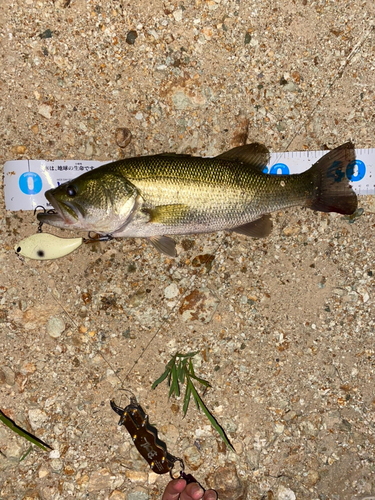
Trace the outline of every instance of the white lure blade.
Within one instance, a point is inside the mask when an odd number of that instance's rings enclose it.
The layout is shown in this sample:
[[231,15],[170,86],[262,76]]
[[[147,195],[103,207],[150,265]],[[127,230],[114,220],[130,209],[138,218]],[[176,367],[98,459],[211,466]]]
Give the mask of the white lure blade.
[[35,260],[51,260],[63,257],[69,254],[81,246],[83,242],[83,238],[61,238],[51,234],[45,233],[38,233],[24,239],[14,247],[17,254]]

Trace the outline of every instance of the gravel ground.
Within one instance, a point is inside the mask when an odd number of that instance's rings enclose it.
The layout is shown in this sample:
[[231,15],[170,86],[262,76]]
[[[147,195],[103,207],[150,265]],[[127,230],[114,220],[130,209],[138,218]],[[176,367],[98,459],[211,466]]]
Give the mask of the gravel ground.
[[[340,216],[293,210],[274,214],[274,232],[265,240],[250,240],[236,234],[216,234],[178,239],[179,257],[170,260],[139,239],[87,245],[62,260],[44,262],[21,260],[14,254],[13,245],[37,229],[32,213],[5,211],[1,188],[0,255],[0,408],[13,420],[54,447],[50,454],[35,448],[21,461],[30,444],[1,424],[0,431],[0,499],[71,499],[158,500],[169,478],[151,473],[109,405],[109,398],[127,405],[125,394],[118,391],[122,384],[134,392],[173,454],[183,457],[187,468],[204,484],[217,488],[222,500],[339,500],[375,497],[374,295],[375,197],[360,197],[364,214],[353,223]],[[0,157],[3,161],[20,158],[63,158],[113,160],[132,155],[174,151],[204,156],[217,154],[236,145],[257,140],[276,151],[332,148],[352,138],[358,148],[374,147],[374,31],[370,29],[375,10],[373,1],[315,0],[216,0],[175,2],[152,0],[132,4],[119,0],[2,0],[0,5],[1,107]],[[228,452],[202,413],[192,404],[185,419],[182,414],[182,400],[169,399],[165,382],[152,392],[151,386],[175,351],[196,351],[195,371],[213,385],[203,399],[227,432],[237,453]],[[130,128],[133,139],[124,149],[117,128]]]

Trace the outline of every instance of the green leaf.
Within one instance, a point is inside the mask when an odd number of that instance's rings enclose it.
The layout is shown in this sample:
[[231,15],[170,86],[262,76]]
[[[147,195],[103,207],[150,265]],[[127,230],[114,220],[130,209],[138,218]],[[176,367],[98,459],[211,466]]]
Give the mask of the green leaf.
[[192,376],[196,376],[195,375],[193,364],[191,358],[189,361],[189,371]]
[[169,390],[168,398],[172,397],[171,396],[174,392],[174,387],[172,383]]
[[191,384],[187,383],[184,399],[183,406],[183,413],[185,418],[187,412],[190,400],[191,394],[191,390],[190,385]]
[[[199,401],[197,400],[196,395],[198,394],[194,387],[193,383],[191,382],[190,377],[187,377],[187,388],[188,386],[191,393],[193,392],[193,398],[195,402],[196,406],[198,410],[199,412],[200,410]],[[195,393],[191,390],[194,389],[195,391]],[[198,397],[199,399],[199,394]]]
[[210,412],[203,402],[196,390],[193,384],[190,381],[191,391],[194,398],[201,408],[216,431],[217,431],[228,448],[235,452],[234,448],[230,442],[224,430],[220,425],[215,418]]
[[154,389],[162,382],[166,379],[170,371],[168,367],[167,367],[163,374],[152,384],[152,389]]
[[0,420],[8,427],[13,431],[30,442],[46,451],[48,449],[53,450],[50,446],[35,436],[26,431],[20,427],[12,420],[8,417],[0,410]]
[[22,462],[29,454],[32,450],[32,446],[31,445],[28,449],[20,459],[19,461]]
[[180,361],[178,364],[177,369],[177,374],[179,382],[182,384],[185,382],[186,365],[187,364]]
[[213,427],[218,433],[228,448],[235,452],[234,448],[231,444],[224,430],[213,416],[205,405],[201,397],[195,387],[192,380],[196,381],[204,387],[212,387],[209,382],[195,375],[192,359],[199,351],[195,351],[186,354],[176,353],[169,361],[164,372],[152,385],[153,389],[168,377],[169,393],[169,397],[174,393],[178,398],[180,395],[180,384],[186,383],[185,393],[183,403],[183,414],[186,416],[190,401],[192,395],[198,410],[202,409],[204,413]]
[[190,374],[189,377],[194,379],[195,380],[196,380],[202,385],[206,387],[212,387],[210,383],[209,382],[194,375]]
[[172,368],[172,379],[171,388],[173,388],[173,392],[175,393],[176,397],[179,397],[180,395],[180,391],[178,382],[177,369],[175,363]]

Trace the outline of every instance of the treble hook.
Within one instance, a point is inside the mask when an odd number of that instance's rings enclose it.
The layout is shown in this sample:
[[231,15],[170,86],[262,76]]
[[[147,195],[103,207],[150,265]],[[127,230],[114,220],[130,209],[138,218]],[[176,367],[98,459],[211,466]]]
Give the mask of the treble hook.
[[[44,214],[47,212],[47,211],[45,207],[41,205],[39,205],[35,207],[34,212],[34,216],[35,216],[38,209],[42,209]],[[42,229],[43,223],[42,221],[39,221],[38,226],[37,233],[42,233]]]
[[[42,209],[43,210],[43,214],[54,214],[58,213],[54,210],[52,209],[47,210],[44,206],[40,205],[39,205],[34,208],[34,216],[35,216],[38,209]],[[42,233],[42,227],[44,223],[41,220],[40,222],[39,220],[37,233]]]
[[109,241],[113,239],[115,238],[113,236],[109,234],[97,237],[90,236],[93,231],[89,231],[88,234],[87,238],[84,238],[84,243],[96,242],[100,241]]

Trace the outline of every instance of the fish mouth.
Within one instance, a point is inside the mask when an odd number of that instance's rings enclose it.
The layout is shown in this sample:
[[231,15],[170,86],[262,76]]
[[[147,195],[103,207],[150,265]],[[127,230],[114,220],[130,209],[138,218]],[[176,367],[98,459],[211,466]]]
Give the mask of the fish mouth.
[[68,228],[77,223],[81,219],[83,218],[83,214],[79,207],[68,202],[61,202],[57,201],[50,190],[45,193],[45,196],[50,204],[51,204],[54,210],[46,211],[43,213],[38,213],[37,218],[40,222],[48,224],[56,227],[63,228]]

